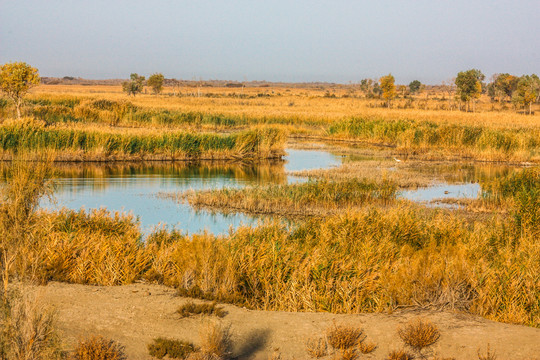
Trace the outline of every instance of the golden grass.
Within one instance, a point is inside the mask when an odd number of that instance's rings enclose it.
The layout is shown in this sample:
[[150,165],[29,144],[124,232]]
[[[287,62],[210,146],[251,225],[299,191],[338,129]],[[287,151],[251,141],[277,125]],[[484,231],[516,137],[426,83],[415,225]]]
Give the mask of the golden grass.
[[181,317],[189,317],[195,315],[214,315],[221,318],[225,316],[226,314],[222,307],[218,306],[216,302],[208,303],[199,303],[197,304],[192,301],[190,301],[185,304],[179,307],[177,311]]
[[328,355],[328,345],[327,340],[323,337],[311,337],[306,340],[305,347],[306,351],[310,357],[315,358],[319,358],[324,357]]
[[148,349],[149,355],[157,359],[161,359],[167,356],[168,359],[186,359],[191,353],[195,352],[196,349],[194,345],[188,342],[180,340],[176,340],[163,338],[155,338],[152,343],[148,344]]
[[326,335],[328,343],[333,349],[342,351],[353,348],[360,344],[364,340],[363,331],[362,329],[350,326],[340,325],[335,324],[327,330]]
[[[407,100],[398,100],[392,109],[382,108],[380,100],[363,99],[354,97],[343,97],[347,91],[334,91],[338,97],[334,98],[325,97],[326,89],[322,90],[284,88],[244,88],[244,94],[251,98],[240,98],[240,90],[227,88],[205,88],[201,89],[202,97],[190,96],[179,97],[144,95],[129,98],[121,92],[121,86],[42,85],[30,91],[37,96],[73,96],[89,98],[105,98],[118,101],[128,99],[136,105],[151,108],[162,107],[172,110],[197,111],[254,117],[282,116],[304,120],[315,119],[330,122],[334,120],[352,116],[364,116],[370,118],[397,119],[408,119],[466,125],[478,124],[491,127],[515,128],[524,127],[540,127],[539,115],[525,116],[510,110],[491,111],[492,105],[486,97],[480,99],[477,113],[470,113],[442,110],[442,105],[449,102],[432,99],[436,96],[440,98],[443,94],[434,94],[426,101],[421,97],[417,97],[412,108],[405,109],[401,108]],[[194,92],[193,88],[180,88],[180,93],[189,94]],[[231,95],[224,97],[208,97],[204,95],[209,93]],[[164,93],[173,93],[171,89],[165,88]],[[257,94],[265,94],[270,96],[261,97]]]
[[[352,207],[360,207],[375,204],[387,205],[395,200],[397,188],[396,184],[384,179],[378,182],[353,178],[342,181],[330,181],[323,179],[297,184],[289,184],[251,187],[240,189],[226,189],[191,192],[184,195],[190,204],[196,208],[208,208],[213,210],[218,209],[224,212],[235,212],[239,211],[252,214],[274,214],[288,216],[297,216],[320,215],[336,213]],[[172,194],[171,197],[176,198],[183,196]]]
[[73,357],[74,360],[127,360],[127,356],[125,354],[125,348],[114,340],[107,339],[101,336],[96,336],[96,335],[80,341],[79,342],[75,349]]
[[424,349],[425,349],[436,343],[440,337],[440,332],[437,326],[427,320],[418,318],[410,321],[402,327],[398,328],[398,334],[404,343],[420,355]]

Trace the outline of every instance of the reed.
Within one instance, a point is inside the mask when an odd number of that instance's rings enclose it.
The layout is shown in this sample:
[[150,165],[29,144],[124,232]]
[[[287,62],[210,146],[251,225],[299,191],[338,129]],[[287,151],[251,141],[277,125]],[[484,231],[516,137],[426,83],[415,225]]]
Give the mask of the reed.
[[409,120],[400,120],[390,121],[382,119],[358,118],[352,118],[336,122],[328,128],[329,136],[349,138],[395,146],[399,151],[408,153],[422,150],[437,151],[468,157],[490,160],[540,160],[540,132],[536,129],[531,128],[509,129],[496,129],[485,126],[461,125]]
[[383,180],[378,182],[371,180],[354,178],[341,181],[331,181],[323,179],[296,184],[288,184],[250,187],[241,189],[232,189],[228,188],[216,190],[194,192],[187,195],[188,203],[197,208],[208,208],[228,212],[240,211],[252,214],[307,215],[327,214],[350,207],[364,206],[368,204],[379,204],[386,205],[395,199],[397,192],[397,186],[393,181]]
[[501,321],[540,327],[540,295],[537,290],[540,271],[540,248],[534,232],[518,230],[512,217],[494,216],[484,220],[465,219],[448,211],[393,204],[382,209],[371,206],[321,218],[313,217],[290,226],[278,221],[263,223],[255,227],[242,227],[226,236],[218,237],[205,233],[188,236],[174,231],[157,230],[143,241],[136,219],[124,214],[110,214],[104,210],[91,212],[65,210],[57,212],[31,211],[35,226],[27,227],[28,242],[20,243],[11,275],[20,279],[32,279],[44,282],[52,280],[86,284],[117,285],[144,279],[176,287],[181,294],[243,305],[253,309],[299,311],[326,311],[336,313],[351,313],[384,311],[415,306],[457,309]]
[[265,128],[226,135],[221,135],[206,133],[169,132],[163,133],[130,133],[46,128],[32,124],[28,126],[23,125],[9,125],[0,127],[0,150],[4,159],[9,158],[21,153],[38,153],[48,150],[53,151],[57,160],[110,160],[149,159],[172,160],[195,159],[274,158],[279,157],[283,154],[284,133],[276,129]]

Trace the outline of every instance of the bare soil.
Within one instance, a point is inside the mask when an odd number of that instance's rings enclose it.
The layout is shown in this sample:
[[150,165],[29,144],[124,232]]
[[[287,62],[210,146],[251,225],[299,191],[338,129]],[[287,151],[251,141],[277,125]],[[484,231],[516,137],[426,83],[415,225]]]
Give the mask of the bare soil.
[[[433,346],[431,354],[444,358],[467,359],[478,359],[478,350],[485,354],[487,344],[495,352],[498,360],[509,359],[540,359],[540,329],[523,326],[493,322],[479,317],[447,311],[423,310],[403,310],[389,314],[357,314],[339,315],[327,313],[309,313],[270,311],[256,311],[231,305],[221,305],[228,314],[220,320],[232,326],[235,345],[235,356],[239,359],[268,359],[278,354],[284,359],[309,359],[304,344],[309,337],[323,335],[326,329],[334,324],[347,324],[363,328],[369,340],[378,344],[374,352],[360,358],[384,359],[389,351],[403,347],[397,333],[397,328],[409,320],[419,316],[433,321],[441,330],[440,340]],[[191,300],[177,296],[175,290],[162,286],[141,283],[115,287],[90,286],[59,283],[50,283],[45,286],[35,286],[25,289],[36,294],[36,301],[57,308],[59,329],[65,349],[72,349],[80,338],[90,335],[99,334],[117,341],[125,346],[129,359],[149,359],[146,345],[158,336],[199,342],[199,329],[205,320],[203,316],[181,318],[176,312],[179,306]]]

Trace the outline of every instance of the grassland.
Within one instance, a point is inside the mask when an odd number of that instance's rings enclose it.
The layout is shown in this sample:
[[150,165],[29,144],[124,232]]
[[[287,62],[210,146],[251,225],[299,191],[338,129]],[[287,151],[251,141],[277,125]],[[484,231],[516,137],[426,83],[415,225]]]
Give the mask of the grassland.
[[[540,162],[540,117],[536,115],[528,116],[517,113],[506,104],[493,104],[486,98],[480,99],[477,113],[468,113],[455,110],[455,102],[449,94],[437,93],[396,100],[392,109],[383,108],[380,100],[362,98],[362,94],[352,87],[345,89],[323,89],[248,88],[244,90],[221,88],[179,88],[180,95],[172,96],[172,89],[164,89],[169,95],[141,95],[129,98],[120,92],[120,87],[94,86],[57,86],[46,85],[36,88],[27,101],[26,115],[43,122],[48,127],[84,130],[97,129],[101,132],[115,133],[115,127],[129,133],[136,129],[140,132],[167,132],[171,130],[189,132],[235,132],[270,126],[300,138],[337,140],[389,147],[397,154],[427,158],[466,158],[489,161]],[[0,118],[8,118],[14,115],[7,101],[0,102]]]

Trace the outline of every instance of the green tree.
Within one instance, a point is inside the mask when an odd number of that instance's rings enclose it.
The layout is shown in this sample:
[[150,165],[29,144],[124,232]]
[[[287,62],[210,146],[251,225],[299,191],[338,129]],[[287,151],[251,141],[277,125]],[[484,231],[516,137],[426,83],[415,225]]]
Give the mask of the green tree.
[[517,87],[518,82],[520,79],[516,76],[505,73],[503,74],[495,74],[492,82],[488,86],[488,93],[490,96],[497,97],[502,101],[506,97],[512,99],[513,94]]
[[416,80],[413,80],[409,85],[409,89],[412,95],[418,92],[419,91],[422,84],[420,81]]
[[395,98],[397,94],[396,93],[395,78],[390,74],[387,75],[380,78],[380,86],[382,93],[383,98],[386,100],[388,108],[391,104],[391,100]]
[[6,63],[0,67],[0,88],[15,104],[18,118],[22,117],[21,116],[20,108],[24,97],[30,88],[39,84],[40,80],[38,70],[23,62],[15,62],[13,63]]
[[133,95],[134,96],[138,93],[142,92],[144,85],[145,78],[144,76],[140,76],[136,73],[132,73],[130,76],[130,80],[123,83],[122,86],[123,91],[125,92],[129,95]]
[[532,104],[537,101],[540,95],[540,78],[535,74],[531,75],[525,75],[519,78],[515,92],[514,92],[512,100],[516,104],[522,105],[525,108],[529,107],[529,114],[532,114]]
[[162,90],[163,88],[164,76],[160,73],[155,73],[148,78],[147,85],[150,86],[155,94],[159,94]]
[[482,82],[485,78],[485,76],[480,70],[476,69],[472,69],[467,71],[459,72],[456,78],[455,83],[457,87],[457,94],[460,100],[465,102],[467,105],[467,111],[469,111],[471,102],[472,102],[474,112],[475,99],[479,98],[482,92]]

